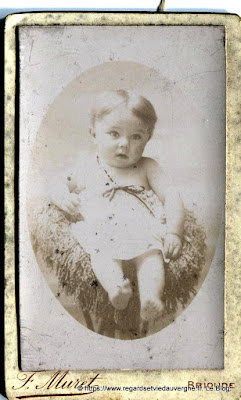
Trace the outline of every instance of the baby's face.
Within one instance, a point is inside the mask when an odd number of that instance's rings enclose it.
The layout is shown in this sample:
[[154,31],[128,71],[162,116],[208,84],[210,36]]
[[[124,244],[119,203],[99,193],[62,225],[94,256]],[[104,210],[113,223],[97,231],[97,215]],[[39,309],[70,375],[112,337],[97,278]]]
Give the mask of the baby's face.
[[131,111],[124,106],[120,106],[108,115],[104,116],[102,120],[96,122],[95,133],[95,142],[98,147],[99,155],[105,163],[113,167],[124,168],[132,166],[141,158],[146,144],[150,138],[150,134],[145,124],[138,118],[133,115]]

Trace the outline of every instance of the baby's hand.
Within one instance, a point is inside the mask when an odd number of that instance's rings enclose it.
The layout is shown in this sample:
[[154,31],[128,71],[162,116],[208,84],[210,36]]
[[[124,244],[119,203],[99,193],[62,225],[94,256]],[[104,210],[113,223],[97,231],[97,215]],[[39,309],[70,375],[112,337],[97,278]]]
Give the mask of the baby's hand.
[[72,216],[73,216],[80,213],[80,197],[78,194],[74,193],[66,193],[57,201],[59,202],[56,202],[58,207],[66,213],[71,215]]
[[165,259],[171,259],[175,260],[180,254],[182,248],[182,244],[181,240],[178,235],[170,233],[167,233],[164,238],[164,253]]

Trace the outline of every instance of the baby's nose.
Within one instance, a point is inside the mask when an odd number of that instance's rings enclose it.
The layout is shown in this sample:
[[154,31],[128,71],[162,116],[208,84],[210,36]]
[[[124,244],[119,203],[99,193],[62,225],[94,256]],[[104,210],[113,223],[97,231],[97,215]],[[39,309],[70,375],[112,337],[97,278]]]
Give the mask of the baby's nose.
[[121,138],[119,141],[119,146],[122,148],[128,148],[129,144],[129,142],[127,138]]

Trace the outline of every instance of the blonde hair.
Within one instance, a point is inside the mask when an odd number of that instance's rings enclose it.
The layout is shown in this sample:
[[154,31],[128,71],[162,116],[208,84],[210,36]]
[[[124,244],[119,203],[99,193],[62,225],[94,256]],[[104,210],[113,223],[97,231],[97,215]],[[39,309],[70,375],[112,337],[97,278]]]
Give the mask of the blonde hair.
[[157,119],[156,113],[154,108],[150,101],[144,97],[125,90],[118,90],[114,91],[105,91],[100,93],[97,97],[94,105],[91,111],[91,129],[94,130],[96,122],[102,120],[104,116],[109,114],[120,106],[125,105],[131,112],[145,124],[151,137],[154,130]]

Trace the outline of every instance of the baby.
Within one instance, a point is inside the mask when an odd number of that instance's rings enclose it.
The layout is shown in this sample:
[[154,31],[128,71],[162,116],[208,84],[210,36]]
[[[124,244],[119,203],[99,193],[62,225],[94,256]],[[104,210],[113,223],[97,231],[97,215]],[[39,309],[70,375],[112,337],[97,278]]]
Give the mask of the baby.
[[[179,195],[170,184],[162,169],[155,160],[143,156],[143,152],[153,133],[157,119],[155,111],[151,103],[145,98],[123,90],[102,92],[97,98],[91,113],[91,125],[90,134],[97,148],[97,154],[84,162],[79,161],[74,169],[67,175],[65,185],[60,180],[56,185],[52,199],[60,208],[77,222],[71,225],[72,234],[91,257],[91,265],[98,280],[106,291],[113,306],[117,309],[125,309],[132,295],[131,282],[123,276],[123,260],[131,260],[130,267],[136,266],[141,308],[141,319],[152,320],[160,317],[163,311],[162,296],[165,282],[164,263],[179,256],[182,248],[182,237],[184,217],[183,203]],[[81,214],[83,221],[76,221],[76,214]]]

